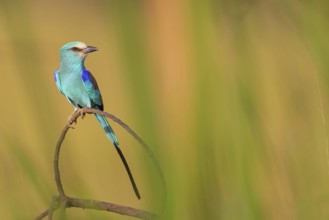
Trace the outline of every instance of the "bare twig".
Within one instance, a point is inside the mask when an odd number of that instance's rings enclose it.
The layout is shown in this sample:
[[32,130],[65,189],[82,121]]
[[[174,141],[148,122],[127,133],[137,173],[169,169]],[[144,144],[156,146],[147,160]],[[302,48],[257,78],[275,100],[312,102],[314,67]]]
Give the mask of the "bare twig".
[[35,219],[36,220],[40,220],[49,215],[49,209],[48,209],[44,211],[38,215]]
[[69,198],[68,203],[68,207],[78,207],[86,209],[94,209],[113,212],[123,215],[125,215],[135,217],[142,219],[155,219],[156,215],[147,211],[142,210],[133,208],[131,207],[119,205],[112,203],[105,202],[101,201],[91,200],[78,199],[74,198]]
[[54,166],[55,180],[58,192],[60,196],[61,197],[65,198],[66,196],[62,185],[60,173],[59,168],[59,157],[60,153],[61,145],[65,138],[67,132],[71,125],[72,124],[69,124],[64,127],[64,128],[57,143],[55,151],[54,162],[53,160]]
[[[72,207],[85,209],[89,209],[105,211],[113,212],[119,214],[138,218],[148,220],[154,219],[158,216],[156,214],[143,210],[130,207],[116,204],[107,202],[87,199],[82,199],[70,197],[67,197],[66,203],[66,207],[64,208],[72,208]],[[60,208],[59,206],[51,208],[50,208],[44,211],[38,216],[34,219],[36,220],[40,220],[47,216],[51,212],[56,210]],[[58,199],[60,198],[59,196]],[[53,209],[52,211],[50,210]]]
[[48,216],[48,219],[52,219],[53,211],[54,211],[60,208],[61,210],[61,217],[64,218],[64,213],[66,208],[74,207],[79,208],[87,209],[102,210],[117,213],[123,215],[134,217],[142,219],[154,219],[158,216],[156,214],[143,210],[130,207],[107,202],[102,201],[82,199],[69,197],[65,194],[63,186],[61,180],[59,166],[59,159],[61,146],[69,129],[72,128],[72,124],[75,123],[80,116],[83,117],[85,113],[92,114],[97,114],[102,115],[109,118],[118,123],[123,127],[143,146],[154,161],[161,176],[162,180],[164,180],[161,170],[158,164],[154,158],[153,154],[143,140],[131,129],[124,123],[119,119],[112,115],[108,113],[93,109],[84,108],[84,109],[75,112],[71,117],[68,124],[63,129],[56,146],[54,159],[53,164],[54,166],[55,180],[59,196],[53,198],[49,208],[37,216],[34,220],[40,220],[47,216]]

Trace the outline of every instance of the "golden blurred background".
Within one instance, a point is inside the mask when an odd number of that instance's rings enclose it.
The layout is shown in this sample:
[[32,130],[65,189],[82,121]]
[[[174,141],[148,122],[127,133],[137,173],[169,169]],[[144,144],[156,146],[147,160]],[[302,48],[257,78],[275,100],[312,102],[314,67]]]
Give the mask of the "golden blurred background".
[[[298,0],[279,1],[271,0],[195,0],[169,1],[99,0],[45,1],[1,0],[0,5],[0,101],[0,219],[33,219],[49,205],[52,196],[57,194],[52,164],[55,145],[61,131],[73,109],[56,88],[52,74],[59,64],[59,48],[68,41],[81,41],[99,48],[99,52],[91,54],[85,64],[96,77],[103,95],[105,110],[119,117],[133,128],[148,143],[162,167],[168,188],[164,216],[160,219],[274,219],[329,219],[329,149],[328,142],[329,54],[328,1],[311,2]],[[116,124],[112,123],[141,192],[142,200],[136,199],[121,161],[96,120],[90,115],[78,122],[75,130],[70,130],[62,148],[60,164],[64,187],[69,196],[108,201],[156,212],[161,209],[164,193],[159,176],[152,161],[134,139]],[[72,208],[67,210],[67,219],[133,219],[112,213]]]

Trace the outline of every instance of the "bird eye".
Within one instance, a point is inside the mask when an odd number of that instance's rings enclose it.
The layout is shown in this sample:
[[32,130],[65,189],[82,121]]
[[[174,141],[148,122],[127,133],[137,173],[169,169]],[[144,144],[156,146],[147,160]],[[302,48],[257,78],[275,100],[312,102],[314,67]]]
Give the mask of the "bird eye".
[[81,51],[81,49],[77,47],[72,47],[71,50],[75,52],[77,52]]

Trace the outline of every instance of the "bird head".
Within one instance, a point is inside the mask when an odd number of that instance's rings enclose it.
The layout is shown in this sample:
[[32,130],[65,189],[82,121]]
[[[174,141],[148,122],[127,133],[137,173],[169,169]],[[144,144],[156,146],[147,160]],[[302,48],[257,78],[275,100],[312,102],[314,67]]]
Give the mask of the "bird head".
[[61,47],[60,52],[61,61],[68,62],[83,62],[89,53],[94,52],[99,50],[96,47],[92,46],[87,46],[85,43],[81,42],[70,42]]

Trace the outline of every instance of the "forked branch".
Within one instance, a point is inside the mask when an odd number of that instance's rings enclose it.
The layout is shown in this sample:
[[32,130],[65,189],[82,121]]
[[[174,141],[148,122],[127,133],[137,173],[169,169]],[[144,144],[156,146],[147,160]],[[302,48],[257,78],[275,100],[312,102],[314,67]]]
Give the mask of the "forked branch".
[[72,128],[73,123],[75,123],[79,117],[84,117],[84,114],[97,114],[102,115],[109,118],[118,123],[130,133],[144,148],[154,161],[161,176],[165,188],[164,179],[161,170],[159,166],[155,160],[152,153],[143,140],[131,129],[124,123],[113,115],[99,110],[93,109],[85,108],[75,112],[71,117],[69,122],[63,129],[56,146],[53,164],[54,166],[55,181],[59,195],[54,197],[48,209],[39,214],[34,220],[40,220],[47,216],[48,216],[48,220],[52,219],[53,212],[58,209],[61,209],[62,213],[64,213],[65,209],[73,207],[85,209],[101,210],[111,212],[117,213],[123,215],[130,216],[142,219],[154,219],[158,216],[156,214],[143,210],[130,207],[102,201],[92,200],[83,199],[70,197],[66,195],[62,184],[61,179],[59,167],[59,159],[61,146],[69,129]]

